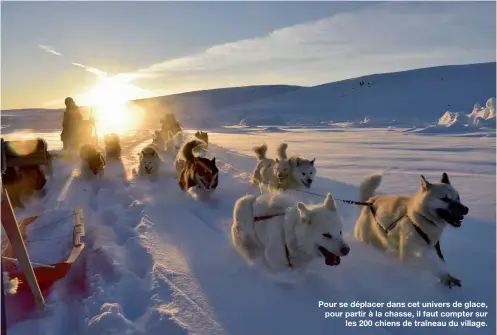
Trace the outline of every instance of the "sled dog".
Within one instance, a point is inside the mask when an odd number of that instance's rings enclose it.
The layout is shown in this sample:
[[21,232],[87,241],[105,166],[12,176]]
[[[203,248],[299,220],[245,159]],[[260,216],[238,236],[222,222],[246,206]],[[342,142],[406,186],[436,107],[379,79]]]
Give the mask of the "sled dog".
[[[286,189],[287,180],[290,176],[291,171],[289,162],[286,160],[281,160],[277,158],[273,159],[267,158],[267,145],[263,143],[263,145],[252,148],[257,158],[257,164],[252,175],[252,183],[265,185],[273,189]],[[282,149],[282,144],[277,148],[277,152],[285,149]]]
[[165,115],[165,118],[160,120],[161,126],[161,130],[162,136],[164,140],[168,140],[178,132],[182,131],[181,127],[179,123],[176,119],[174,115],[175,114],[170,113]]
[[316,175],[315,158],[311,160],[306,159],[300,156],[293,156],[288,159],[286,151],[288,147],[286,143],[282,143],[278,148],[277,152],[277,156],[280,161],[287,161],[290,167],[291,172],[289,177],[285,179],[282,183],[281,187],[285,189],[298,189],[303,186],[306,188],[310,188],[313,182]]
[[162,152],[163,151],[165,150],[165,142],[163,138],[162,133],[159,131],[155,131],[152,140],[152,144],[156,146],[157,150]]
[[191,149],[191,151],[194,155],[200,151],[201,151],[201,148],[205,148],[205,144],[203,141],[195,140],[191,140],[189,141],[184,143],[182,147],[180,147],[176,156],[175,155],[175,159],[174,166],[178,177],[183,169],[185,162],[185,157],[184,153],[186,145],[192,146],[194,142],[195,143],[197,143],[190,149],[190,148],[186,149],[188,153]]
[[[448,224],[457,228],[461,226],[464,216],[468,214],[469,209],[461,203],[458,191],[451,184],[447,174],[443,173],[440,182],[430,183],[421,174],[421,183],[419,191],[412,196],[402,195],[373,195],[381,182],[382,176],[378,174],[367,176],[360,186],[360,201],[371,204],[363,208],[354,230],[355,238],[365,243],[373,246],[383,251],[393,250],[403,262],[421,267],[432,272],[446,286],[461,286],[461,281],[450,274],[446,268],[444,258],[440,246],[440,239],[444,229]],[[438,256],[435,258],[435,250]]]
[[85,144],[80,148],[81,168],[81,172],[82,176],[86,178],[90,178],[93,176],[98,176],[102,177],[104,174],[104,170],[106,163],[104,156],[97,150],[95,146],[89,144]]
[[179,185],[182,190],[188,190],[193,187],[203,191],[206,195],[211,193],[218,187],[218,167],[217,169],[215,158],[211,159],[203,157],[195,157],[192,150],[197,146],[205,144],[203,142],[196,140],[187,141],[178,155],[183,161],[182,166],[178,174]]
[[154,144],[150,144],[143,148],[139,154],[139,162],[138,175],[143,176],[149,176],[154,179],[158,177],[161,161],[158,152],[158,148]]
[[194,150],[194,154],[198,156],[205,156],[207,155],[206,150],[208,147],[208,133],[206,132],[201,131],[197,131],[194,135],[195,138],[205,143],[205,145],[203,146],[197,146]]
[[233,246],[246,261],[253,264],[257,260],[261,260],[263,265],[272,273],[278,273],[295,270],[304,270],[309,263],[316,258],[323,257],[326,265],[333,266],[340,264],[340,257],[348,254],[350,249],[342,237],[342,223],[337,211],[336,205],[331,193],[328,193],[323,204],[308,206],[301,202],[295,203],[282,194],[272,195],[266,194],[258,196],[250,195],[243,196],[235,202],[231,232],[231,238]]
[[120,140],[119,136],[115,133],[111,133],[113,134],[106,134],[104,137],[105,150],[106,156],[106,160],[119,160],[121,157],[121,149]]
[[173,160],[177,157],[178,153],[181,148],[183,141],[183,133],[184,132],[180,131],[173,135],[170,131],[169,134],[169,140],[167,140],[165,144],[165,148],[166,152],[170,154]]

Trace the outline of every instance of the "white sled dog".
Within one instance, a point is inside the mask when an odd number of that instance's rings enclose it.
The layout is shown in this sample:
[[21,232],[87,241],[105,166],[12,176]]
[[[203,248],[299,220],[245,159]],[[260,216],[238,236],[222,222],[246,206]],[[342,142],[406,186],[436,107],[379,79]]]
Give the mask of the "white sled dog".
[[[290,176],[291,171],[290,164],[285,160],[281,160],[277,158],[273,159],[267,158],[267,145],[263,143],[263,145],[252,148],[257,158],[257,164],[252,175],[252,183],[256,184],[261,184],[273,189],[277,189],[286,190],[285,186],[288,184],[287,180]],[[279,151],[286,150],[286,144],[283,144],[277,147],[277,155],[281,155]]]
[[340,257],[348,254],[350,250],[342,237],[342,222],[337,212],[336,203],[329,192],[323,204],[308,206],[300,202],[296,204],[282,194],[272,195],[267,194],[258,196],[250,195],[243,196],[235,203],[231,230],[232,244],[242,257],[252,264],[261,259],[263,264],[271,273],[297,272],[305,269],[308,264],[316,258],[323,257],[326,265],[333,266],[340,264]]
[[293,156],[288,159],[286,151],[288,146],[286,143],[282,143],[279,147],[277,151],[278,159],[281,161],[287,161],[290,168],[290,172],[289,177],[284,180],[281,184],[282,189],[298,189],[303,186],[306,188],[310,188],[313,182],[316,175],[315,158],[311,159],[313,160],[306,159],[300,156]]
[[154,144],[150,144],[143,148],[139,154],[139,161],[138,176],[148,176],[152,178],[152,179],[156,179],[158,176],[161,163],[161,160],[158,153],[158,149]]
[[[470,209],[461,203],[457,190],[451,185],[447,174],[444,172],[439,183],[430,183],[421,174],[421,186],[418,192],[412,196],[400,195],[384,195],[374,196],[374,192],[380,184],[382,178],[380,174],[367,176],[360,186],[360,201],[371,204],[363,208],[354,230],[355,238],[365,243],[370,244],[383,251],[393,250],[403,262],[421,267],[432,272],[446,286],[461,286],[461,281],[449,274],[445,266],[444,258],[440,246],[440,239],[444,229],[448,224],[456,228],[461,226],[463,219]],[[435,250],[439,256],[435,258]]]

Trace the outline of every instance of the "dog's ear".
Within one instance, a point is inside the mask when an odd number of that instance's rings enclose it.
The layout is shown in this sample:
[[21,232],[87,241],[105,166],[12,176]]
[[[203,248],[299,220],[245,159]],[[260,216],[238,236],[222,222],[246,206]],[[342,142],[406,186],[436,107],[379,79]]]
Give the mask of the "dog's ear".
[[450,181],[448,176],[447,173],[444,172],[442,175],[440,182],[445,184],[449,184],[450,186]]
[[278,163],[279,163],[279,159],[277,158],[275,158],[275,162]]
[[315,157],[310,161],[311,165],[314,165],[315,159]]
[[214,164],[216,163],[216,158],[214,158],[216,157],[212,158],[211,162]]
[[326,198],[324,202],[325,207],[331,211],[336,212],[336,204],[334,198],[333,198],[331,193],[327,193],[327,194]]
[[432,184],[426,180],[427,179],[423,176],[425,175],[422,175],[420,176],[421,180],[421,186],[424,191],[428,191],[431,188]]
[[297,209],[299,213],[299,215],[301,219],[304,223],[310,223],[311,212],[309,210],[304,203],[300,202],[297,205]]

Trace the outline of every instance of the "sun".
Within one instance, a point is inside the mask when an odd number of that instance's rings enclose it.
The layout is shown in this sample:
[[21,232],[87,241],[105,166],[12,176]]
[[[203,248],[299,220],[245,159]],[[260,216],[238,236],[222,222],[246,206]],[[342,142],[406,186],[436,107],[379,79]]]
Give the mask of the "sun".
[[81,95],[78,99],[84,105],[91,107],[92,113],[96,120],[97,132],[100,137],[107,133],[116,133],[120,135],[124,134],[135,128],[142,118],[143,111],[135,106],[132,106],[128,101],[151,96],[151,92],[129,83],[120,77],[116,76],[114,77],[102,77],[96,85],[86,92]]

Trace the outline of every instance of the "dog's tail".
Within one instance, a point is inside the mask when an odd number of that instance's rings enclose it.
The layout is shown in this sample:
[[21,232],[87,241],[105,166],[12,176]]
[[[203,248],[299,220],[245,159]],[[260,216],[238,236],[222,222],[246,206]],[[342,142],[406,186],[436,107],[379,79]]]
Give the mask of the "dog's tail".
[[382,178],[382,173],[377,173],[379,174],[373,174],[366,177],[360,185],[359,190],[359,200],[360,202],[364,202],[371,198],[374,194],[376,190],[379,186],[381,182]]
[[278,159],[283,160],[287,160],[287,155],[286,151],[288,147],[289,146],[285,143],[281,143],[277,148],[277,155]]
[[187,142],[186,142],[181,151],[183,158],[187,161],[193,161],[195,157],[193,153],[194,149],[200,146],[205,146],[205,143],[201,141],[197,140],[191,140]]
[[268,148],[266,144],[262,144],[264,145],[254,147],[253,150],[255,152],[257,160],[259,161],[265,159],[266,159],[266,155],[267,151]]

